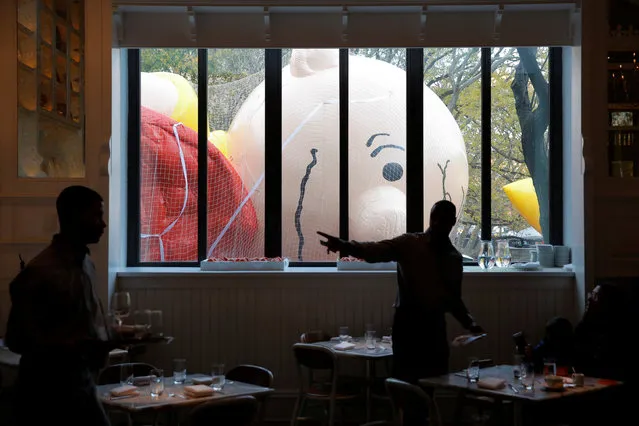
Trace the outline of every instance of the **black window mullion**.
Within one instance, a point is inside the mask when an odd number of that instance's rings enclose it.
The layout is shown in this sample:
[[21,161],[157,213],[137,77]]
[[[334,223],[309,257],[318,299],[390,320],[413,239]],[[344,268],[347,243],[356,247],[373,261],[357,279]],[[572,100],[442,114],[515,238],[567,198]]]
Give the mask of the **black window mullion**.
[[282,49],[265,49],[265,56],[265,170],[265,180],[264,184],[265,190],[265,235],[264,256],[269,257],[280,257],[282,253],[282,115]]
[[424,138],[423,126],[424,108],[423,94],[424,80],[423,76],[424,68],[424,59],[423,48],[408,48],[406,52],[406,173],[406,208],[407,232],[420,232],[424,230]]
[[481,240],[492,240],[491,211],[491,199],[492,193],[491,170],[491,139],[492,135],[491,122],[491,111],[492,107],[491,88],[491,48],[482,48],[481,51]]
[[339,235],[341,239],[349,240],[349,150],[349,49],[340,49],[339,54]]
[[550,244],[557,245],[563,244],[563,62],[563,52],[561,47],[550,47],[549,52],[549,147],[549,234]]
[[198,128],[198,196],[197,200],[198,232],[198,262],[208,258],[208,226],[207,222],[208,200],[208,120],[207,112],[208,110],[208,53],[207,49],[198,49]]
[[128,112],[127,131],[127,161],[129,165],[127,169],[127,266],[137,266],[140,262],[140,198],[141,190],[140,185],[141,181],[140,154],[140,144],[141,114],[140,110],[141,100],[140,86],[141,82],[140,67],[140,49],[127,49],[127,58]]

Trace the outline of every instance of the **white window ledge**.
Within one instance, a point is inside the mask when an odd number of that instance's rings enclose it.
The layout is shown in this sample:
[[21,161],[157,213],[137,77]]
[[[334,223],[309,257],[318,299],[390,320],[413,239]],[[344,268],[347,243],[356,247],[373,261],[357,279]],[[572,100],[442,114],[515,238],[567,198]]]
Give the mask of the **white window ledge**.
[[[202,271],[196,267],[129,267],[115,270],[117,276],[122,278],[131,277],[144,277],[197,276],[201,277],[212,276],[236,276],[267,275],[271,276],[282,275],[290,276],[329,275],[334,276],[354,274],[387,275],[395,274],[396,270],[339,270],[335,267],[290,267],[283,271]],[[515,276],[570,277],[576,275],[571,271],[567,271],[562,268],[547,268],[537,271],[519,271],[512,269],[506,269],[494,268],[490,270],[483,270],[476,266],[464,266],[464,276],[498,276],[511,278]]]

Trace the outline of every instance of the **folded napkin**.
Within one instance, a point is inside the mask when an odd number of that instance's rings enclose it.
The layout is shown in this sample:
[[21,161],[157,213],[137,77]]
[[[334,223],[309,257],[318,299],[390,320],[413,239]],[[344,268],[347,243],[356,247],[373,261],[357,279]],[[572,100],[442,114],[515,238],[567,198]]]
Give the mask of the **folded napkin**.
[[382,342],[385,343],[392,343],[392,336],[383,336],[382,338]]
[[498,378],[492,377],[483,378],[478,381],[477,384],[478,387],[481,388],[493,390],[498,390],[504,388],[506,385],[506,380]]
[[342,342],[334,346],[334,349],[343,351],[350,350],[355,348],[355,344],[348,342]]
[[[341,338],[339,337],[331,337],[330,341],[337,341],[337,342],[341,341]],[[353,339],[353,337],[351,336],[347,336],[347,341],[352,341]]]
[[186,396],[193,397],[202,397],[209,396],[213,395],[214,391],[211,387],[201,384],[196,385],[184,386],[184,392]]
[[124,396],[136,394],[138,389],[136,386],[127,385],[123,385],[112,389],[111,390],[110,392],[112,396]]
[[198,384],[205,385],[211,385],[213,380],[212,377],[198,377],[192,379],[193,383],[193,384],[198,385]]

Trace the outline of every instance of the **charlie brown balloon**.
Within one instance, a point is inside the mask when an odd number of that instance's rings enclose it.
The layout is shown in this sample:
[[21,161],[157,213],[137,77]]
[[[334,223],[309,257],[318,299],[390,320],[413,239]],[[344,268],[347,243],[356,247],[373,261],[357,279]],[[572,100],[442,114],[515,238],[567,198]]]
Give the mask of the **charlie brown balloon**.
[[[335,254],[328,255],[315,234],[318,229],[334,235],[339,235],[339,182],[340,178],[339,131],[339,51],[334,48],[293,50],[290,62],[282,71],[282,255],[296,261],[335,260]],[[406,157],[411,154],[406,152],[406,74],[401,68],[377,59],[351,55],[349,59],[348,164],[349,206],[349,238],[362,241],[392,238],[406,231]],[[444,198],[451,200],[461,213],[468,184],[468,166],[464,141],[455,119],[436,94],[424,85],[424,193],[425,229],[428,225],[428,213],[435,202]],[[229,157],[253,201],[263,228],[264,216],[264,127],[265,88],[263,82],[248,97],[234,119],[228,134]]]

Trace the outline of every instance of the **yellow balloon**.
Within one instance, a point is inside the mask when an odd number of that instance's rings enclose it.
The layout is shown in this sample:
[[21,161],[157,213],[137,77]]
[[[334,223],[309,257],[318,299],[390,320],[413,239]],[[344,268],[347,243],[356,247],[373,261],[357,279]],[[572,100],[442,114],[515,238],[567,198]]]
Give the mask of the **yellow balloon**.
[[[173,108],[172,118],[177,121],[197,132],[198,130],[198,100],[196,92],[189,82],[183,77],[177,74],[165,72],[155,72],[154,75],[169,80],[175,87],[178,93],[178,98],[176,103]],[[209,132],[209,126],[207,122],[207,135]]]
[[503,189],[513,206],[532,227],[541,233],[539,206],[537,197],[533,183],[532,178],[528,178],[513,182],[503,187]]
[[228,158],[228,136],[226,131],[220,130],[215,130],[209,134],[209,141],[215,145],[222,153],[224,156]]

